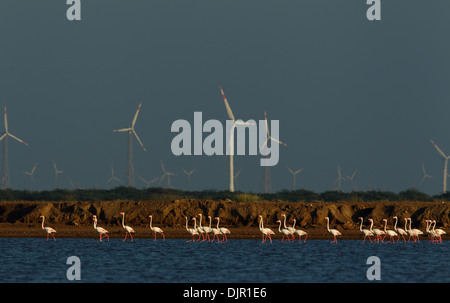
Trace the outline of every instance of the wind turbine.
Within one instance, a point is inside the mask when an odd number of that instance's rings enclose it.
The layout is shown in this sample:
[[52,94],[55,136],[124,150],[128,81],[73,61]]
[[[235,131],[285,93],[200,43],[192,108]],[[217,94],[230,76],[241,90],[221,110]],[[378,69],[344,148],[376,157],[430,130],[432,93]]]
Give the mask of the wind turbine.
[[440,155],[444,158],[444,162],[443,179],[443,193],[446,193],[447,191],[447,179],[448,175],[447,171],[448,161],[450,158],[450,156],[445,155],[443,151],[435,144],[433,140],[430,139],[430,141],[436,149]]
[[357,171],[357,170],[356,168],[351,176],[347,176],[347,181],[348,179],[351,183],[354,191],[358,190],[357,189],[357,185],[354,182],[353,180],[356,175]]
[[133,135],[134,133],[134,135],[140,144],[145,153],[147,151],[138,136],[136,132],[134,127],[142,104],[142,102],[140,102],[137,110],[131,124],[131,127],[114,130],[113,132],[128,132],[128,164],[127,179],[128,177],[127,183],[129,187],[134,187],[135,185],[134,169],[133,164],[132,143],[132,139]]
[[154,183],[159,180],[159,177],[153,179],[149,181],[143,178],[142,176],[138,175],[137,175],[140,179],[142,182],[146,184],[146,187],[144,188],[149,188],[152,183]]
[[[266,111],[264,111],[264,113],[266,129],[267,136],[266,140],[262,146],[261,149],[266,147],[268,144],[269,140],[282,145],[287,146],[287,144],[278,140],[279,139],[273,138],[270,134],[270,133]],[[267,193],[271,192],[271,185],[270,168],[269,166],[265,166],[264,171],[265,171],[264,178],[264,189],[265,193]],[[265,156],[268,157],[268,156],[269,155]]]
[[291,168],[287,167],[289,171],[293,176],[293,190],[297,189],[296,188],[296,175],[299,173],[304,169],[302,168],[294,172]]
[[108,184],[113,181],[121,182],[119,178],[115,176],[114,171],[113,165],[111,165],[111,176],[106,183],[107,184]]
[[26,174],[30,176],[30,180],[29,189],[30,189],[35,185],[34,174],[35,171],[37,167],[38,163],[35,163],[35,164],[30,172],[25,171],[25,175]]
[[234,162],[233,158],[234,154],[234,128],[238,125],[253,125],[255,124],[241,121],[236,121],[232,111],[229,105],[226,97],[221,86],[219,85],[224,102],[227,112],[229,118],[234,122],[232,126],[232,128],[230,132],[230,136],[228,144],[229,150],[229,157],[230,161],[229,168],[229,190],[230,192],[234,192]]
[[424,162],[422,160],[421,166],[422,164],[422,168],[423,176],[420,182],[421,186],[424,182],[427,178],[433,179],[431,178],[434,178],[430,175],[428,175],[426,171],[424,166]]
[[341,181],[345,181],[345,177],[344,179],[342,175],[342,170],[339,162],[338,165],[338,176],[336,180],[334,182],[334,189],[336,189],[342,191]]
[[10,178],[8,160],[8,137],[10,137],[26,145],[26,146],[30,146],[26,142],[18,138],[10,133],[9,132],[7,120],[7,114],[6,105],[4,108],[4,119],[5,133],[0,137],[0,141],[3,140],[3,161],[2,178],[1,183],[2,181],[2,189],[10,188]]
[[58,171],[56,164],[54,160],[53,161],[54,170],[55,178],[55,188],[59,188],[58,185],[59,187],[58,182],[58,174],[62,174],[64,172],[59,170]]
[[188,186],[190,189],[190,179],[191,175],[195,172],[195,168],[191,170],[188,173],[183,167],[183,171],[186,176],[187,176]]
[[166,170],[162,161],[161,159],[160,161],[163,172],[163,174],[160,178],[159,186],[167,175],[167,179],[168,187],[171,188],[170,176],[173,176],[177,174],[170,172]]
[[237,184],[237,179],[241,172],[241,169],[239,169],[239,170],[234,176],[234,182],[236,189],[238,186],[237,187],[238,182]]

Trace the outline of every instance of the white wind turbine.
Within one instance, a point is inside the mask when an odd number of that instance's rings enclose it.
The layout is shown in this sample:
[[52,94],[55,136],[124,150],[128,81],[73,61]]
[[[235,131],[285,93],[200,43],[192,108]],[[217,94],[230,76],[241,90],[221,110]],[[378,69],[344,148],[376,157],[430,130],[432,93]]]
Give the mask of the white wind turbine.
[[10,133],[8,127],[6,105],[4,108],[4,119],[5,133],[0,137],[0,141],[4,140],[3,141],[3,159],[2,178],[1,183],[2,181],[2,188],[5,189],[10,187],[10,178],[8,160],[8,137],[10,137],[26,145],[26,146],[30,146],[26,142],[18,138]]
[[127,174],[128,180],[127,182],[128,186],[133,187],[135,186],[134,170],[133,163],[132,145],[132,141],[133,133],[136,138],[144,151],[145,152],[147,151],[138,136],[136,132],[134,127],[142,104],[142,102],[140,102],[137,110],[131,124],[131,127],[114,130],[113,132],[128,132],[128,170]]
[[114,173],[114,168],[112,164],[111,167],[111,177],[107,180],[106,184],[108,184],[113,181],[121,182],[121,180],[117,177],[116,177]]
[[[273,141],[274,142],[280,144],[284,146],[287,146],[287,144],[275,138],[274,138],[270,135],[270,131],[268,123],[267,114],[265,110],[264,111],[265,123],[267,136],[266,140],[262,146],[261,145],[260,151],[267,146],[268,146],[269,141]],[[265,165],[264,169],[265,173],[264,178],[264,189],[265,193],[267,193],[271,191],[270,167]],[[269,155],[265,156],[268,157],[268,156]]]
[[293,178],[293,190],[297,189],[296,188],[296,175],[302,171],[303,171],[303,168],[300,169],[294,172],[291,168],[287,167],[290,173],[292,174]]
[[190,181],[191,175],[195,172],[195,168],[189,171],[190,172],[186,171],[183,167],[183,171],[186,176],[187,176],[188,186],[190,189]]
[[30,172],[26,171],[24,173],[30,176],[30,182],[29,186],[30,190],[35,184],[34,175],[34,173],[37,167],[38,163],[35,163],[35,164]]
[[447,179],[448,175],[447,171],[448,161],[450,158],[450,156],[445,155],[443,151],[435,144],[433,140],[430,139],[430,141],[436,149],[440,155],[444,158],[444,162],[443,179],[443,193],[446,193],[447,191]]
[[219,85],[224,101],[225,106],[228,114],[228,117],[234,122],[231,130],[230,131],[230,136],[228,144],[229,149],[229,153],[228,151],[230,161],[229,168],[229,190],[230,192],[234,192],[234,163],[233,159],[234,153],[234,129],[238,124],[241,125],[253,125],[255,124],[241,121],[236,121],[231,109],[229,105],[226,97],[221,86]]
[[338,176],[336,180],[334,182],[334,189],[342,191],[341,181],[345,181],[345,177],[344,179],[342,175],[342,170],[339,162],[338,164]]
[[354,180],[353,182],[355,175],[356,177],[357,170],[356,168],[351,176],[347,176],[347,181],[348,179],[351,183],[354,191],[355,191],[359,188],[358,187],[354,182]]
[[63,173],[63,171],[58,170],[56,164],[54,160],[53,161],[54,170],[55,178],[55,188],[59,188],[58,181],[58,175]]
[[137,175],[140,179],[142,182],[146,184],[146,187],[144,188],[149,188],[151,184],[152,184],[159,180],[160,178],[158,177],[151,180],[147,180],[142,177],[143,176]]
[[171,188],[170,176],[174,176],[177,174],[168,171],[166,170],[162,161],[161,159],[160,161],[163,172],[163,174],[160,178],[159,186],[161,184],[166,176],[167,176],[167,183],[169,188]]
[[421,186],[427,178],[433,179],[431,178],[434,178],[430,175],[428,175],[425,169],[424,163],[422,160],[422,164],[421,162],[423,176],[422,177],[420,182]]

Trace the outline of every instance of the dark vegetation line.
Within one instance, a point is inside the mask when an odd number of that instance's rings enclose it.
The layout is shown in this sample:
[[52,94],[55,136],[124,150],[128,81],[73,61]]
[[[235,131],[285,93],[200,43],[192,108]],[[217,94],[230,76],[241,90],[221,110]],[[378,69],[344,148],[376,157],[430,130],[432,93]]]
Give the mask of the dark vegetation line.
[[117,200],[140,201],[187,199],[229,200],[241,202],[274,201],[299,202],[312,202],[316,201],[331,202],[348,201],[346,202],[399,201],[450,201],[450,192],[432,196],[414,189],[410,189],[397,193],[386,191],[373,190],[363,192],[355,191],[351,192],[333,191],[327,191],[320,193],[302,189],[298,190],[284,190],[274,193],[256,193],[234,192],[213,190],[193,191],[188,191],[156,187],[145,189],[140,189],[131,187],[121,186],[111,189],[76,189],[72,190],[64,189],[60,189],[37,191],[6,189],[0,191],[0,201],[113,201]]

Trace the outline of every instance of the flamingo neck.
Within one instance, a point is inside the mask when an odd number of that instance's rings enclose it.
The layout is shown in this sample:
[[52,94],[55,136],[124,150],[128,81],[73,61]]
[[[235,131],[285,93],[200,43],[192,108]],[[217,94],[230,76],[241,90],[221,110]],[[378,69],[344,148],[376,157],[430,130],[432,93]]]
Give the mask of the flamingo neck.
[[194,218],[194,229],[196,229],[196,218]]
[[280,220],[279,229],[280,233],[281,231],[281,226],[282,222]]
[[219,229],[219,223],[220,219],[218,217],[217,222],[217,229]]
[[42,229],[44,229],[44,225],[45,217],[41,218],[43,219],[42,222],[41,227],[42,225]]
[[360,231],[362,231],[363,222],[363,218],[361,218]]
[[287,228],[286,225],[286,216],[284,216],[284,228],[286,229]]
[[95,217],[94,222],[94,229],[96,229],[97,225],[97,220]]
[[388,220],[385,221],[384,231],[386,234],[387,221]]
[[294,221],[292,228],[295,228],[296,223],[296,219],[293,219],[293,223]]
[[397,230],[397,227],[396,229],[398,219],[396,217],[395,220],[394,230]]
[[259,227],[261,231],[263,228],[263,221],[262,217],[260,217],[260,220]]
[[373,220],[371,220],[370,231],[374,231],[372,230],[373,226]]
[[186,228],[188,231],[188,221],[187,217],[185,217],[186,221]]
[[411,221],[413,220],[409,220],[409,230],[411,230]]
[[125,214],[121,214],[123,215],[122,221],[122,225],[124,229],[125,227],[124,222],[124,218]]
[[409,220],[405,219],[405,230],[406,232],[408,230],[407,225],[407,221]]
[[329,224],[329,218],[327,218],[327,230],[330,231]]
[[152,229],[152,217],[150,217],[150,229]]
[[209,217],[209,227],[211,230],[212,219],[213,218]]
[[200,215],[199,224],[200,229],[202,227],[201,222],[202,224],[202,216],[200,213],[199,217]]
[[432,230],[434,233],[435,231],[436,222],[431,222],[434,223]]

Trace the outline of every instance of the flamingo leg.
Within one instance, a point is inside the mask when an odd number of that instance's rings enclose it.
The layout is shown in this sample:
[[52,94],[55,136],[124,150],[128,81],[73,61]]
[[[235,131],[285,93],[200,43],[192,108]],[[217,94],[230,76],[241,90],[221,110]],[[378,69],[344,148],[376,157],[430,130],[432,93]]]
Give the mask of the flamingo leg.
[[54,241],[56,241],[56,240],[52,233],[49,234],[53,237]]
[[131,233],[128,234],[130,234],[131,242],[133,242],[133,238]]
[[47,242],[49,238],[49,233],[47,233]]
[[308,234],[306,234],[304,239],[304,243],[306,243],[306,240],[308,236]]

